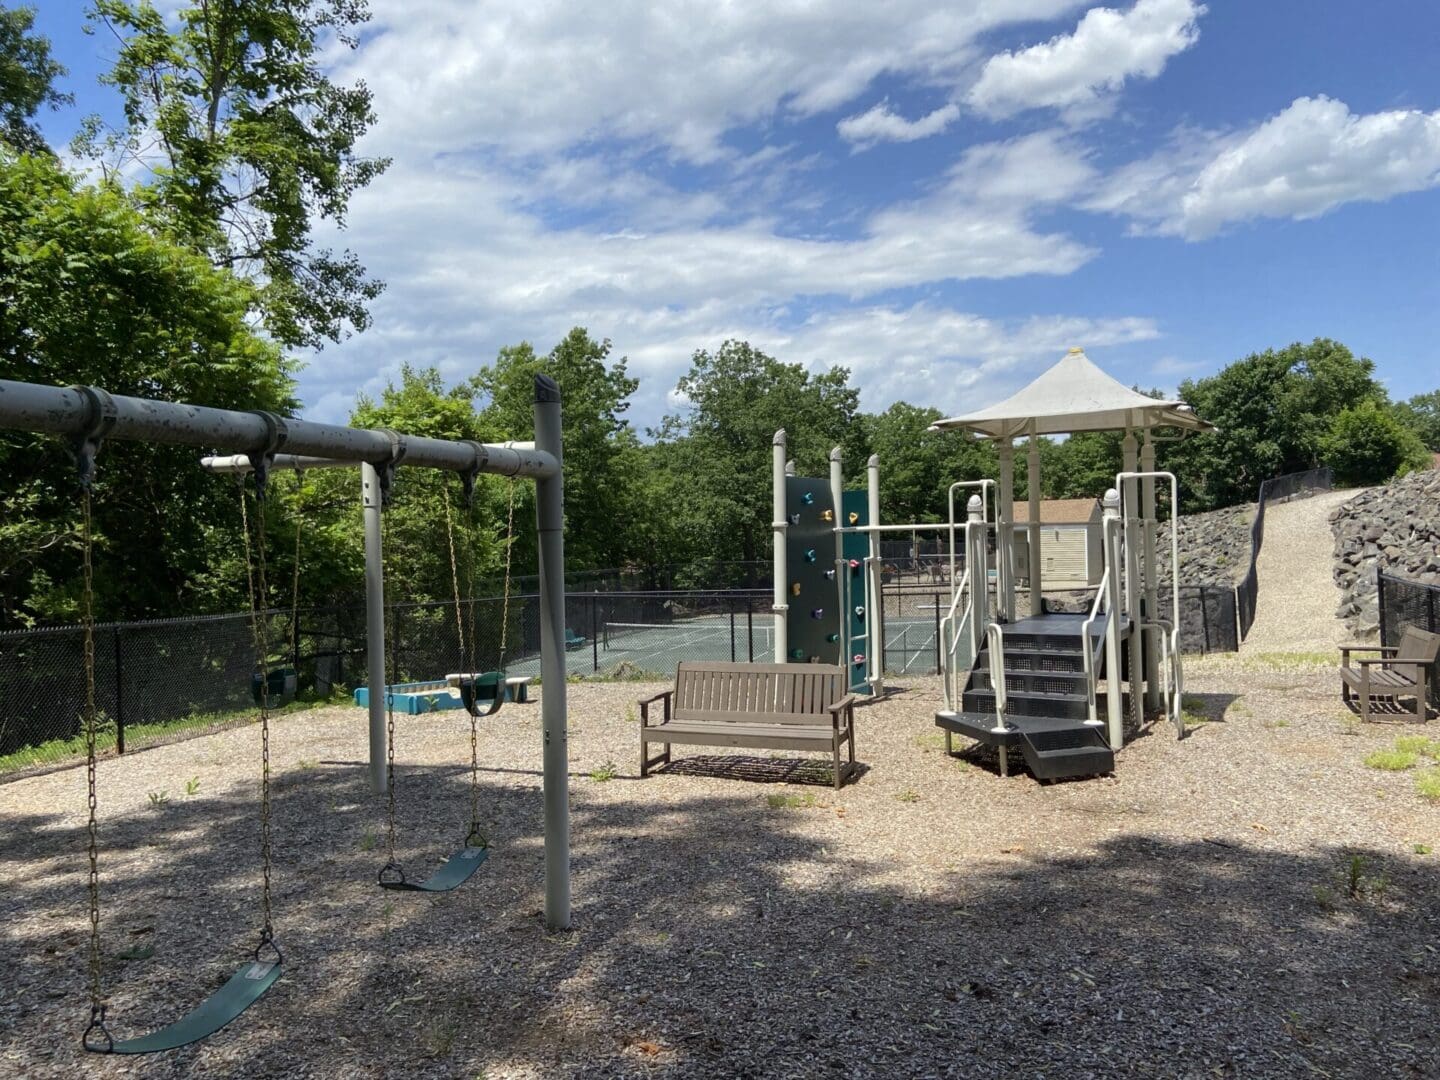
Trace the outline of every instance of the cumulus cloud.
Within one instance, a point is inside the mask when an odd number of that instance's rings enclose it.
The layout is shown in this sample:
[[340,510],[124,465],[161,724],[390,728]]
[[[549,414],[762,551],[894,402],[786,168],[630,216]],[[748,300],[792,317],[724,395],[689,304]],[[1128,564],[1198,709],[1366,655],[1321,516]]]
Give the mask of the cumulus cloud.
[[1073,119],[1085,119],[1108,113],[1115,92],[1130,78],[1157,78],[1171,57],[1189,48],[1199,39],[1198,20],[1207,8],[1196,0],[1140,0],[1127,12],[1097,6],[1086,13],[1071,34],[1057,36],[1045,43],[990,57],[967,96],[967,102],[982,113],[999,119],[1033,108],[1057,108]]
[[882,102],[865,112],[844,118],[837,125],[838,134],[858,151],[882,142],[909,142],[927,138],[942,132],[960,116],[959,107],[952,103],[940,107],[914,121],[908,120],[890,109],[888,102]]
[[1171,148],[1121,169],[1109,177],[1089,207],[1132,217],[1138,231],[1203,239],[1231,224],[1267,217],[1302,219],[1315,218],[1347,202],[1378,201],[1440,185],[1440,111],[1394,110],[1357,116],[1342,102],[1321,96],[1299,98],[1283,111],[1248,132],[1224,135],[1182,134]]
[[373,91],[380,121],[373,140],[377,153],[422,149],[446,153],[470,145],[498,146],[512,153],[544,153],[600,138],[651,142],[688,161],[713,161],[725,155],[724,134],[739,125],[813,116],[855,102],[879,75],[954,83],[977,58],[977,38],[1000,26],[1056,17],[1075,6],[1075,0],[962,0],[938,6],[930,0],[896,0],[883,6],[819,0],[801,5],[754,0],[717,6],[707,0],[621,0],[601,5],[566,4],[553,0],[501,0],[480,6],[466,0],[376,0],[365,46],[339,59],[341,78],[363,78]]

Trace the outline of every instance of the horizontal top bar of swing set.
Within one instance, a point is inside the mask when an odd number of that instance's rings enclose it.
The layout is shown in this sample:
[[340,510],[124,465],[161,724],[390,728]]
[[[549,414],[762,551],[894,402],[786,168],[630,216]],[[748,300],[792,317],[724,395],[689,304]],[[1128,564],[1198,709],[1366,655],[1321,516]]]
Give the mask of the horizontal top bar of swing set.
[[[314,469],[344,468],[359,466],[359,461],[287,454],[276,454],[270,466],[275,470],[307,471]],[[226,456],[207,456],[201,458],[200,464],[206,471],[217,474],[249,473],[254,466],[247,455],[238,454]],[[508,441],[502,444],[481,444],[489,451],[533,451],[535,447],[532,441]]]
[[[98,389],[47,386],[0,379],[0,428],[81,437],[100,432],[106,438],[259,453],[271,448],[271,426],[264,414],[108,394]],[[403,448],[402,465],[542,478],[557,476],[561,466],[554,456],[544,451],[406,435],[384,431],[281,418],[285,436],[274,449],[296,457],[382,464],[393,459],[398,446]]]

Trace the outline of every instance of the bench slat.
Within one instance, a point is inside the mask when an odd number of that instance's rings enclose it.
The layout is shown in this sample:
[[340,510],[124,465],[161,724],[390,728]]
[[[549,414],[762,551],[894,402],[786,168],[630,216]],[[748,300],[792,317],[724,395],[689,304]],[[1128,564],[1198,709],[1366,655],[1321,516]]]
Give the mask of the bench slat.
[[[688,724],[677,720],[654,727],[645,727],[642,732],[642,741],[646,743],[667,743],[779,749],[813,749],[830,750],[837,735],[832,729],[791,725],[736,724]],[[849,737],[842,731],[842,737]]]

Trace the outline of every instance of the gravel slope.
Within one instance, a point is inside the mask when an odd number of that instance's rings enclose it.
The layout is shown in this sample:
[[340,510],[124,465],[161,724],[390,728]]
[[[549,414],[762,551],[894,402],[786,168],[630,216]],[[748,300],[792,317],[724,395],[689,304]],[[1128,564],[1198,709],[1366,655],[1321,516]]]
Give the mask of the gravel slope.
[[[0,784],[0,965],[0,1074],[21,1077],[584,1077],[619,1076],[1434,1077],[1440,1016],[1440,855],[1416,854],[1417,843],[1440,847],[1440,807],[1419,800],[1409,775],[1371,772],[1361,759],[1398,734],[1392,725],[1357,731],[1340,713],[1334,669],[1273,669],[1232,657],[1191,664],[1189,690],[1211,718],[1183,742],[1157,728],[1124,750],[1116,777],[1042,787],[1023,775],[1001,781],[988,762],[946,758],[932,720],[941,695],[935,679],[901,680],[900,693],[858,712],[859,751],[868,771],[842,792],[802,782],[793,760],[682,748],[676,765],[643,782],[636,777],[635,683],[570,685],[575,924],[567,934],[542,930],[538,707],[511,706],[482,724],[483,802],[494,840],[493,858],[465,888],[446,896],[387,896],[375,889],[382,807],[365,791],[363,714],[344,707],[282,717],[275,733],[276,907],[287,972],[267,998],[208,1043],[150,1059],[80,1059],[85,964],[83,769]],[[252,944],[255,921],[254,729],[247,727],[102,763],[106,973],[117,1035],[166,1021],[224,979]],[[464,827],[469,730],[450,713],[401,720],[401,854],[412,870],[434,864]],[[1352,855],[1363,859],[1353,896],[1345,878]],[[614,761],[614,780],[589,776]]]
[[1242,654],[1277,652],[1327,652],[1351,637],[1335,613],[1342,597],[1333,580],[1334,542],[1328,518],[1330,511],[1355,496],[1355,490],[1326,492],[1266,507],[1264,538],[1256,568],[1259,588],[1255,620],[1241,648]]

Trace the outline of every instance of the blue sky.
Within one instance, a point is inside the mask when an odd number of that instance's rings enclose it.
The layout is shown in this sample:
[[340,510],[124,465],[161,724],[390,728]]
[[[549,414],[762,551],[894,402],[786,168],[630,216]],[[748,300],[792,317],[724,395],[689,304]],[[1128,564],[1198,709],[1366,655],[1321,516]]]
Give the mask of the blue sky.
[[[1433,74],[1440,10],[1428,0],[1349,5],[1293,0],[1135,0],[1108,8],[1065,0],[895,0],[882,6],[820,0],[570,3],[373,0],[374,20],[358,50],[327,57],[337,81],[366,80],[380,117],[364,149],[395,158],[391,171],[355,199],[344,243],[389,284],[370,331],[309,358],[300,386],[312,417],[343,420],[357,389],[378,390],[406,359],[460,377],[520,339],[546,349],[576,323],[611,341],[642,381],[633,417],[642,428],[676,405],[673,388],[694,350],[740,336],[791,362],[849,365],[869,410],[902,398],[958,414],[1005,396],[1076,344],[1123,381],[1168,388],[1258,349],[1329,335],[1374,359],[1394,397],[1440,387],[1440,80]],[[108,59],[104,37],[82,35],[83,4],[48,0],[38,21],[71,73],[76,109],[43,118],[48,135],[63,144],[84,112],[115,116],[115,98],[95,81]]]

